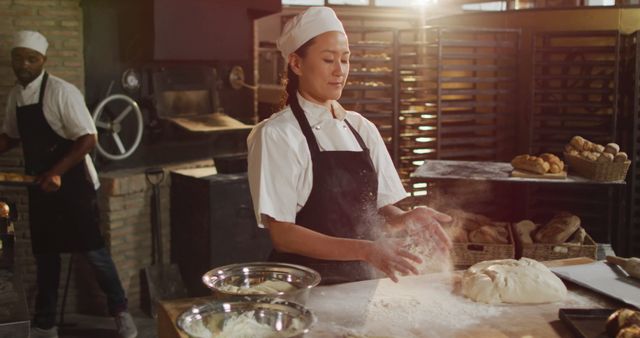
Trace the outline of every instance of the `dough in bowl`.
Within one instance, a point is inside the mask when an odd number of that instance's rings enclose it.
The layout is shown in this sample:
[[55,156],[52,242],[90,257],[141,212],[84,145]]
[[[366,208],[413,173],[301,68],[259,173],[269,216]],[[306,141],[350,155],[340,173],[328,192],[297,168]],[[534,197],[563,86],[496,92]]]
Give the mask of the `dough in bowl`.
[[522,258],[519,260],[509,259],[485,261],[474,265],[464,272],[462,279],[462,291],[465,296],[477,302],[492,304],[505,303],[548,303],[563,300],[567,294],[567,290],[563,282],[544,265],[534,260],[527,258]]

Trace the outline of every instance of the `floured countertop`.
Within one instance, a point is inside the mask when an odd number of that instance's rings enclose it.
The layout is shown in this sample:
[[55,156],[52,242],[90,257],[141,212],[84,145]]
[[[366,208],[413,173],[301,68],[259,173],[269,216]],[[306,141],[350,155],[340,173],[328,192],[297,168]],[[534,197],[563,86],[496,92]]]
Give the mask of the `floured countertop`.
[[576,287],[570,287],[568,297],[563,302],[538,305],[488,305],[471,301],[462,296],[459,287],[460,271],[452,274],[433,274],[403,277],[397,284],[388,279],[366,281],[313,288],[306,305],[317,317],[317,323],[306,337],[491,337],[567,337],[572,335],[568,329],[558,318],[558,309],[563,308],[603,308],[616,306],[617,304],[589,291]]

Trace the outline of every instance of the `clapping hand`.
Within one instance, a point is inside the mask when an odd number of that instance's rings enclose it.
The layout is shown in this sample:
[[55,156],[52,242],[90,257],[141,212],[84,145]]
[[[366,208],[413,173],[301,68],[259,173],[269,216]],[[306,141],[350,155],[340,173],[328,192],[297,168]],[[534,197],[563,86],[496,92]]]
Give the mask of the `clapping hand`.
[[421,240],[427,240],[434,243],[441,253],[448,253],[448,252],[452,245],[451,240],[443,229],[440,223],[446,223],[452,221],[452,217],[443,213],[441,213],[431,208],[421,206],[406,212],[401,216],[401,220],[404,225],[407,232],[411,236]]

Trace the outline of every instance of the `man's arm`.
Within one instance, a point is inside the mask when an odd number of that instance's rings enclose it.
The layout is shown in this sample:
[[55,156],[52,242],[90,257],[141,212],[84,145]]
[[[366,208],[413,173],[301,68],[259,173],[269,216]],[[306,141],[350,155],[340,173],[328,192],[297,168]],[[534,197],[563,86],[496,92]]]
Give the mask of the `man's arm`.
[[74,166],[84,159],[86,155],[94,148],[97,141],[95,134],[85,134],[85,135],[78,137],[74,142],[69,152],[51,168],[37,179],[44,191],[55,191],[59,189],[62,183],[61,180],[61,176]]
[[9,137],[7,134],[4,133],[0,134],[0,154],[4,153],[11,149],[15,147],[19,144],[19,140]]

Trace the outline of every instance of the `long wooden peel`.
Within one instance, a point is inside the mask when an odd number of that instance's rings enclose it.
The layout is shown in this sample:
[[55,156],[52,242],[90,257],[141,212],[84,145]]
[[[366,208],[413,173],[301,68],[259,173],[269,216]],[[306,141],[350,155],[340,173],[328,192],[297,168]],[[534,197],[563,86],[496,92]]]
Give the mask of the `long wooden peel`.
[[640,279],[640,258],[634,257],[628,258],[624,258],[616,256],[606,256],[607,263],[608,262],[619,266],[632,277],[637,278],[635,279]]

